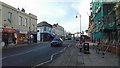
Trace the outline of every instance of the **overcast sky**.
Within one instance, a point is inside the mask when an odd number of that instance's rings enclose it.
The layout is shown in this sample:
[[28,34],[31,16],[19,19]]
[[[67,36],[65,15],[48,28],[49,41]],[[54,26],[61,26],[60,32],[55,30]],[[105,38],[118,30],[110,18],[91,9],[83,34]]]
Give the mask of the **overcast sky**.
[[79,16],[81,15],[81,19],[82,29],[84,32],[87,28],[88,30],[89,19],[88,15],[90,14],[90,4],[91,0],[68,0],[70,1],[66,0],[67,1],[63,0],[0,0],[1,1],[10,5],[16,8],[20,7],[18,8],[22,9],[20,8],[25,8],[26,12],[27,13],[31,13],[37,16],[38,20],[37,23],[40,23],[42,21],[46,21],[51,24],[52,24],[52,25],[57,23],[61,26],[63,26],[65,30],[70,32],[73,33],[80,31],[80,24],[79,26],[80,22],[80,18],[78,18],[80,17],[76,18],[76,15]]

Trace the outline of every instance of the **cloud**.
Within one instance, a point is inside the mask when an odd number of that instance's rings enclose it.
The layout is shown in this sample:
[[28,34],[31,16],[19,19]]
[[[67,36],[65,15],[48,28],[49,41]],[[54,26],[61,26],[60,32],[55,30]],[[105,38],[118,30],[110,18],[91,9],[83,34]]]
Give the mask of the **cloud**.
[[[25,9],[27,13],[31,13],[35,15],[37,15],[38,19],[38,23],[39,22],[44,20],[49,22],[48,23],[50,22],[51,25],[51,21],[53,23],[59,22],[57,23],[62,23],[59,25],[63,24],[62,25],[65,29],[67,31],[78,32],[80,27],[79,24],[79,20],[80,22],[79,18],[77,21],[73,20],[70,19],[69,22],[67,21],[68,22],[64,21],[65,22],[61,21],[63,17],[67,16],[68,12],[66,11],[68,10],[57,5],[55,7],[54,2],[69,2],[74,3],[70,6],[73,8],[77,11],[76,13],[81,14],[82,29],[84,29],[84,30],[88,28],[89,19],[87,13],[88,11],[89,13],[89,1],[91,0],[68,0],[70,1],[66,0],[13,0],[15,1],[11,0],[0,0],[8,4],[17,8],[19,7],[21,10],[21,8],[25,8]],[[74,13],[74,12],[69,11],[70,13]],[[53,2],[51,5],[50,2]],[[66,17],[65,19],[67,19]]]
[[[44,15],[48,15],[49,16],[54,15],[56,17],[60,17],[58,16],[63,17],[66,13],[66,11],[65,10],[61,8],[57,8],[56,6],[51,6],[50,3],[49,5],[49,0],[13,0],[15,1],[11,0],[0,0],[12,6],[16,6],[14,7],[17,8],[19,7],[21,10],[21,8],[25,8],[25,9],[27,13],[32,13],[36,15],[42,15],[40,16]],[[50,1],[51,3],[53,1],[53,2],[55,1],[53,0],[52,1]]]
[[53,8],[55,9],[49,8],[51,9],[47,8],[46,9],[44,8],[40,10],[37,11],[39,11],[38,14],[40,15],[44,15],[57,17],[61,17],[65,16],[66,13],[64,9],[58,8]]
[[72,31],[72,33],[79,32],[80,30],[80,22],[76,19],[77,20],[70,21],[63,24],[62,24],[65,29],[66,30],[70,32]]
[[4,2],[10,5],[16,7],[14,8],[18,8],[19,6],[20,9],[25,8],[26,12],[27,13],[31,13],[37,16],[38,18],[38,23],[43,20],[47,20],[43,18],[53,18],[64,17],[66,14],[67,13],[66,10],[61,7],[55,6],[52,4],[47,0],[13,0],[15,1],[11,0],[1,0]]
[[79,2],[79,0],[43,0],[44,3],[45,1],[48,2]]

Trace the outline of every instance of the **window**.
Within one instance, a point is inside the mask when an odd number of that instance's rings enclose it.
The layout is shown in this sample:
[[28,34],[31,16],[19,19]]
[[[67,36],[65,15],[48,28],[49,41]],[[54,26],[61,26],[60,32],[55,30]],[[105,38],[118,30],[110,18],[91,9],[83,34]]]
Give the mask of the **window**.
[[0,22],[2,19],[1,20],[2,17],[2,12],[0,8]]
[[33,31],[35,31],[35,25],[33,23]]
[[19,16],[19,25],[22,25],[22,18],[23,17]]
[[0,8],[0,27],[2,27],[2,12]]
[[11,24],[12,20],[12,13],[10,12],[8,12],[8,20]]
[[0,8],[0,17],[2,15],[1,10]]
[[27,18],[25,18],[25,21],[24,26],[27,26]]
[[46,31],[46,27],[44,27],[44,31]]

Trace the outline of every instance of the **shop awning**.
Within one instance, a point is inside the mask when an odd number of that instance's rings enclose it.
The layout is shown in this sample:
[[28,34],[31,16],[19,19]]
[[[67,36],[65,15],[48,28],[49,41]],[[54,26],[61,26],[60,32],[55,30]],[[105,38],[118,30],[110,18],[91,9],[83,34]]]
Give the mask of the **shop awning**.
[[14,29],[9,29],[5,28],[1,31],[4,32],[11,33],[15,33],[17,31]]

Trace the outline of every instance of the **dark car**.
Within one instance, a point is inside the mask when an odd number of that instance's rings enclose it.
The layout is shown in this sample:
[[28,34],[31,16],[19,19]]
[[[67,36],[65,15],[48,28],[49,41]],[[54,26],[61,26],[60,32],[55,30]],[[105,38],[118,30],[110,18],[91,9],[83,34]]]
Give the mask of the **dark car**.
[[60,38],[54,38],[51,43],[51,47],[54,46],[63,46],[63,40]]

